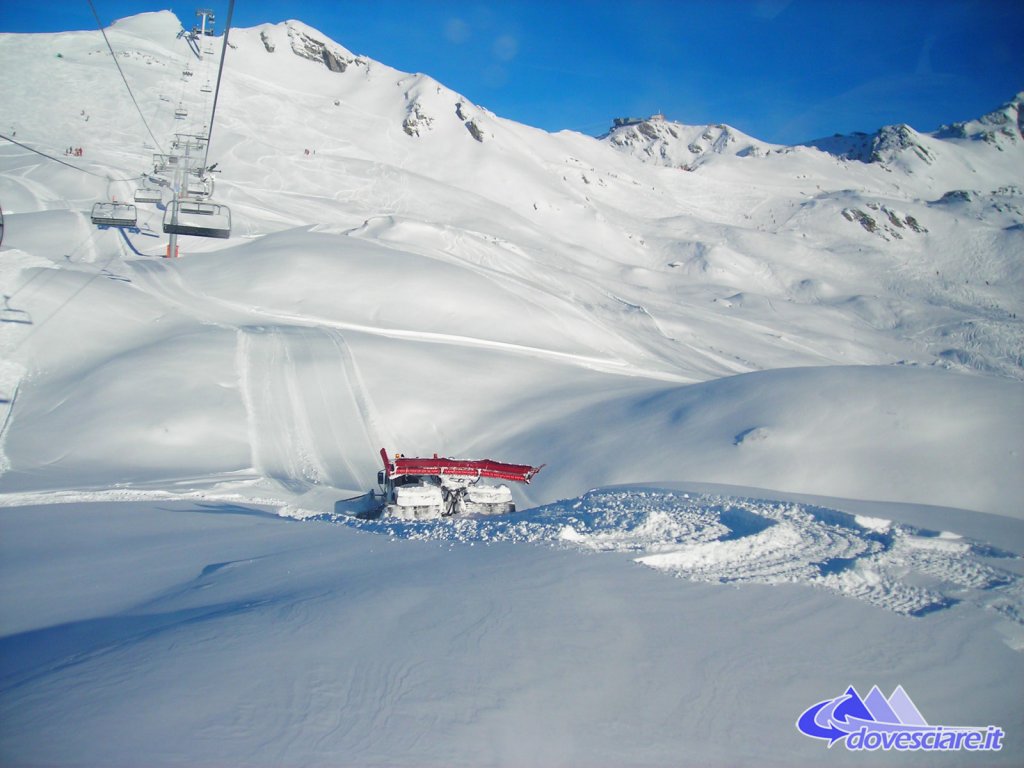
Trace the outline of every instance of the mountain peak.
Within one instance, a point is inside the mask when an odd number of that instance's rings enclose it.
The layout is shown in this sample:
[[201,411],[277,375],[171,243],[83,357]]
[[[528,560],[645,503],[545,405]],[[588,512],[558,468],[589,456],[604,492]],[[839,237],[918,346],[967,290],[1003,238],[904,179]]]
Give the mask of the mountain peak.
[[996,109],[975,120],[965,121],[942,126],[936,133],[937,138],[952,138],[980,140],[1002,149],[1008,144],[1016,144],[1024,138],[1024,90]]
[[129,32],[144,37],[159,38],[169,33],[174,34],[183,27],[182,23],[173,11],[168,10],[145,12],[114,20],[108,27],[123,32]]
[[762,154],[771,147],[725,124],[711,124],[699,126],[687,125],[667,120],[663,114],[659,113],[646,118],[626,117],[614,118],[611,130],[599,138],[616,148],[646,162],[692,170],[713,154],[742,156]]
[[837,134],[831,137],[807,142],[807,146],[811,146],[834,156],[864,163],[877,163],[883,165],[889,165],[908,151],[915,157],[927,164],[933,163],[935,159],[933,154],[928,148],[921,134],[907,124],[885,125],[873,134],[858,132],[849,135]]
[[805,146],[811,146],[840,158],[888,166],[900,161],[922,162],[929,165],[935,163],[936,140],[967,140],[984,142],[1001,151],[1017,145],[1024,146],[1024,92],[1020,92],[1012,99],[996,109],[976,119],[942,126],[935,132],[921,133],[906,124],[888,125],[871,134],[860,132],[846,135],[840,134],[807,142]]

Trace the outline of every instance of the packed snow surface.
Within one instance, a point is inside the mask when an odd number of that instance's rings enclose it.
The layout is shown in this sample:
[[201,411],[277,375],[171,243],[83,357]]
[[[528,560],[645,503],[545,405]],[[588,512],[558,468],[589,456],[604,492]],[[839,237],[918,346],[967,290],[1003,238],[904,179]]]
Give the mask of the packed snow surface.
[[[1003,727],[1004,747],[985,761],[1017,766],[1024,756],[1024,512],[1024,320],[1024,142],[1021,94],[986,115],[927,133],[905,126],[780,148],[723,126],[685,126],[656,117],[618,120],[602,139],[536,130],[498,117],[423,74],[406,74],[352,52],[298,21],[232,31],[210,147],[215,201],[231,209],[230,239],[180,238],[180,259],[164,259],[163,204],[138,203],[137,230],[97,229],[89,219],[95,201],[128,201],[176,134],[206,134],[223,38],[197,59],[170,11],[119,20],[107,34],[151,131],[144,126],[98,32],[0,36],[0,63],[8,73],[0,122],[0,197],[5,223],[0,265],[0,756],[4,764],[706,765],[859,763],[864,757],[805,737],[793,725],[802,711],[847,689],[904,689],[930,723]],[[512,486],[517,514],[429,520],[363,519],[381,450],[547,465],[528,486]],[[900,760],[932,766],[935,755],[902,754]]]

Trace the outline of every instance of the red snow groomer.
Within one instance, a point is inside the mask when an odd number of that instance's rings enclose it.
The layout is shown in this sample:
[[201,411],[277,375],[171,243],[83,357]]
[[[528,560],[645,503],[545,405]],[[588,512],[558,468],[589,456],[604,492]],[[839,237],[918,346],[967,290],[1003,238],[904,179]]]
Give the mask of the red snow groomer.
[[527,484],[543,467],[505,463],[488,459],[470,460],[443,458],[436,455],[430,458],[409,457],[398,454],[391,460],[384,448],[380,453],[385,467],[377,476],[383,495],[383,514],[406,519],[419,519],[466,514],[506,514],[516,511],[508,485],[483,483],[483,479],[494,479]]

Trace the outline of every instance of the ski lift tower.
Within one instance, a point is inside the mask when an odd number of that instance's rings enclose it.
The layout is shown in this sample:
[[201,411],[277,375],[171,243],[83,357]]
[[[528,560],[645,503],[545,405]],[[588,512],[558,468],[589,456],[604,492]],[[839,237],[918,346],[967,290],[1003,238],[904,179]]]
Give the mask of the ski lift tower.
[[[208,34],[213,35],[215,18],[213,10],[207,9],[197,9],[196,15],[201,18],[200,34],[203,38]],[[207,23],[209,20],[209,29],[207,32]]]
[[[196,44],[195,50],[198,57],[202,59],[205,53],[203,41],[208,34],[213,36],[215,18],[213,10],[200,8],[196,10],[196,14],[201,20],[199,27],[193,26],[191,38]],[[209,21],[209,27],[206,25]]]

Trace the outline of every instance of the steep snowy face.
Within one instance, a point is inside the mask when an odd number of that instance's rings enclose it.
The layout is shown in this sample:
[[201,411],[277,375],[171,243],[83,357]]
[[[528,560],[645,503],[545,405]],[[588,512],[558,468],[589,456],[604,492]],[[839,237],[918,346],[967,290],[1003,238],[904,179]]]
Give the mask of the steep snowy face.
[[770,150],[771,145],[758,141],[727,125],[711,124],[704,126],[686,125],[666,120],[661,114],[645,118],[615,118],[611,131],[599,138],[612,146],[645,162],[691,170],[701,164],[711,155],[759,156]]

